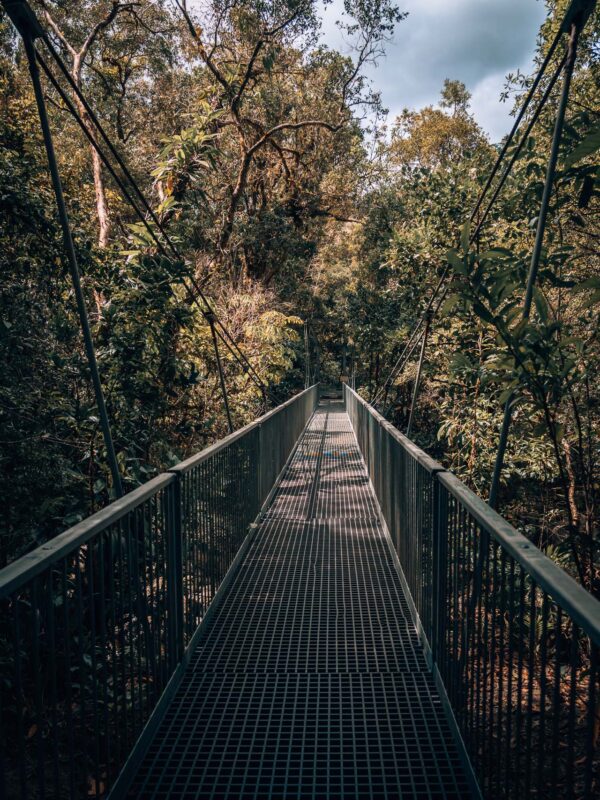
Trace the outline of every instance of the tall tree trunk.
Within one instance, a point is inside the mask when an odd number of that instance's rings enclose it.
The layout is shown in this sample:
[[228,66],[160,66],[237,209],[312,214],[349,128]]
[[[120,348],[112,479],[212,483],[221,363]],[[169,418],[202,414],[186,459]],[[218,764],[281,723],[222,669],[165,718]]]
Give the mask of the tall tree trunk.
[[92,146],[92,152],[93,172],[96,206],[96,210],[99,226],[99,234],[98,243],[99,247],[104,248],[107,246],[110,234],[110,220],[102,171],[102,165],[100,157]]
[[[99,228],[98,244],[102,249],[107,246],[110,234],[110,219],[103,177],[101,159],[94,147],[90,144],[95,195],[96,213],[98,220]],[[73,56],[72,77],[76,85],[81,89],[81,72],[85,53],[83,51]],[[96,139],[93,125],[83,104],[77,98],[77,105],[79,113],[90,135]]]

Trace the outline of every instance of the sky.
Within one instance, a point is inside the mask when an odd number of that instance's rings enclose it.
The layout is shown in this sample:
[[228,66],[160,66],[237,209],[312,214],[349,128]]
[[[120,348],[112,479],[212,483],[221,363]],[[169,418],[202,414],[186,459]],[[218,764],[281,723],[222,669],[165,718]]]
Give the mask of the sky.
[[[500,98],[506,74],[518,70],[529,71],[535,50],[537,34],[545,15],[544,0],[397,0],[400,9],[408,12],[408,17],[398,25],[393,40],[386,47],[386,55],[375,69],[368,69],[374,87],[381,92],[383,104],[390,110],[390,122],[404,108],[417,109],[430,104],[437,104],[445,77],[463,81],[472,94],[471,107],[476,120],[495,143],[510,130],[512,122],[510,116],[511,102],[501,103]],[[343,0],[334,0],[324,13],[323,37],[326,44],[343,52],[349,51],[335,24],[343,8]]]

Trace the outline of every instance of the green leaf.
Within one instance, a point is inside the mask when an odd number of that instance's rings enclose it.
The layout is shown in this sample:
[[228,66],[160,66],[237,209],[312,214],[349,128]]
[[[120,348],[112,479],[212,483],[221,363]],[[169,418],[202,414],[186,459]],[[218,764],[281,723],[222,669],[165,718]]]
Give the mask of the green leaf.
[[600,302],[600,289],[593,292],[590,296],[585,302],[583,307],[588,308]]
[[505,389],[499,396],[499,401],[500,405],[504,405],[512,396],[514,389],[513,387]]
[[449,250],[447,253],[447,258],[448,262],[455,272],[461,275],[468,275],[468,270],[466,265],[464,262],[458,255],[455,251]]
[[511,332],[514,338],[520,338],[523,334],[525,330],[528,326],[528,320],[521,318],[517,325],[513,328]]
[[482,304],[478,302],[474,302],[473,307],[475,314],[485,321],[493,325],[495,322],[494,316]]
[[456,307],[460,300],[460,295],[453,293],[446,297],[446,298],[440,309],[441,316],[445,316]]
[[565,167],[568,168],[590,155],[600,148],[600,128],[587,135],[570,154],[565,161]]
[[453,372],[458,372],[465,369],[470,370],[474,367],[468,356],[464,353],[458,352],[453,355],[450,366]]
[[580,283],[575,286],[575,291],[584,291],[590,289],[600,289],[600,276],[594,276]]
[[548,318],[549,311],[547,302],[541,291],[536,287],[534,287],[534,300],[537,311],[542,322],[547,322]]
[[469,249],[470,229],[470,221],[466,221],[462,227],[461,232],[461,246],[463,253],[467,253]]
[[532,434],[533,436],[538,438],[544,436],[547,430],[546,422],[540,422],[533,427]]
[[264,56],[262,60],[263,65],[267,73],[270,73],[274,64],[275,60],[275,54],[272,52]]
[[498,247],[489,249],[483,252],[480,258],[482,260],[493,260],[504,259],[513,257],[513,252],[505,248]]
[[540,277],[548,281],[552,286],[566,288],[573,288],[577,284],[572,280],[568,280],[561,278],[555,274],[549,269],[545,269],[540,272]]

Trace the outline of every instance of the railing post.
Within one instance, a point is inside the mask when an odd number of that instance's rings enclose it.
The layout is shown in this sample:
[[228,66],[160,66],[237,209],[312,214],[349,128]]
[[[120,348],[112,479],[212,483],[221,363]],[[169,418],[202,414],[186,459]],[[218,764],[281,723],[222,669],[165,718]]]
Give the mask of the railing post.
[[174,481],[167,495],[170,499],[170,506],[167,516],[167,556],[168,562],[167,583],[168,627],[168,653],[170,672],[174,671],[182,657],[184,648],[183,604],[183,557],[182,546],[183,524],[183,506],[182,477],[179,473],[175,473]]
[[263,448],[262,446],[263,442],[262,424],[258,424],[257,429],[256,466],[256,480],[257,502],[257,515],[262,507],[263,501],[263,460],[262,462]]
[[430,641],[433,664],[437,663],[439,653],[444,651],[446,609],[447,547],[448,543],[447,530],[448,521],[447,512],[447,504],[444,499],[437,473],[432,473],[432,607]]

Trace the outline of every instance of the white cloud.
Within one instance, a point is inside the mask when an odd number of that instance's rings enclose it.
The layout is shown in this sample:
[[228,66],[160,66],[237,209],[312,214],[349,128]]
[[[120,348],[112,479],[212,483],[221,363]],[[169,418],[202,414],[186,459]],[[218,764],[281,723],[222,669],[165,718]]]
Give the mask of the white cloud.
[[[387,54],[376,69],[369,70],[374,86],[381,91],[383,103],[389,108],[391,118],[404,107],[415,108],[437,103],[444,78],[461,79],[473,95],[472,108],[478,122],[494,141],[499,139],[511,128],[510,103],[500,104],[500,95],[506,73],[517,69],[528,70],[535,50],[537,33],[545,15],[545,7],[541,0],[399,0],[400,8],[409,12],[408,18],[399,24],[393,40],[387,47]],[[343,0],[335,0],[324,12],[323,37],[327,44],[343,52],[348,51],[334,23],[343,10]]]
[[512,101],[500,102],[500,95],[505,83],[505,72],[501,71],[487,76],[472,88],[472,98],[471,103],[474,115],[480,125],[489,135],[492,141],[500,141],[505,134],[511,129],[514,120],[510,115],[512,107]]

